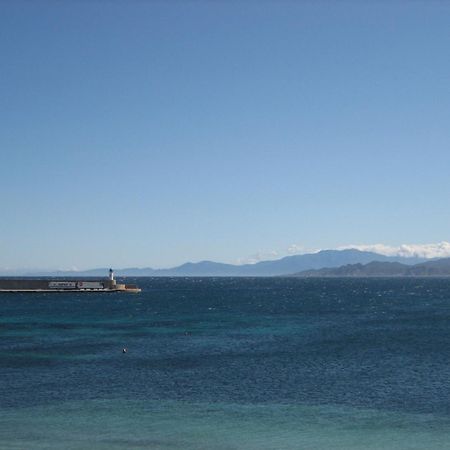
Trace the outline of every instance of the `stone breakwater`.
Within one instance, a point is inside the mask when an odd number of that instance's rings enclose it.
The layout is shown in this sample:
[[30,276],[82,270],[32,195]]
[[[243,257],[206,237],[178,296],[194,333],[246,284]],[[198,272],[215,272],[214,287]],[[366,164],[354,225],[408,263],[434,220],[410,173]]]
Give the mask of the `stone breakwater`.
[[14,279],[8,278],[0,278],[0,292],[118,292],[137,293],[142,290],[135,285],[118,283],[113,279],[48,279],[26,278]]

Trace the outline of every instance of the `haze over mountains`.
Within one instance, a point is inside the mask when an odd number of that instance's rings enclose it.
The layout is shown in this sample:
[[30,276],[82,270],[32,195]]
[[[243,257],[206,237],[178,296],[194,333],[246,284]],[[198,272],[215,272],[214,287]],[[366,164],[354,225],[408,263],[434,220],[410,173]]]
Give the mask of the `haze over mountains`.
[[[181,276],[185,277],[194,276],[270,276],[291,275],[303,271],[327,268],[336,268],[342,266],[356,264],[366,264],[374,261],[394,263],[401,263],[405,265],[411,265],[424,262],[424,258],[392,256],[386,256],[375,253],[353,249],[343,250],[324,250],[316,253],[288,256],[277,260],[263,261],[253,264],[237,265],[227,264],[210,261],[204,261],[196,263],[189,262],[174,268],[163,269],[141,268],[127,268],[114,270],[117,276]],[[78,271],[33,272],[23,273],[19,275],[38,276],[83,276],[102,277],[106,275],[109,268],[99,268],[91,270]]]
[[425,277],[434,276],[438,277],[445,276],[450,276],[450,258],[443,258],[445,259],[434,260],[412,265],[408,265],[397,262],[375,261],[365,264],[358,263],[345,265],[335,268],[327,268],[308,270],[297,273],[292,276],[307,278],[314,277],[318,278],[323,277],[327,278],[336,277]]

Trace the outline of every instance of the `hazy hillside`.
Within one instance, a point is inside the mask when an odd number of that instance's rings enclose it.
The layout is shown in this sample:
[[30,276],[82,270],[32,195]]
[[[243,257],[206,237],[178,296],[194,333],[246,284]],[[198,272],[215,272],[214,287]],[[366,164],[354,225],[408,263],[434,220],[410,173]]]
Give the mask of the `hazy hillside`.
[[435,260],[417,264],[411,266],[395,262],[386,262],[376,261],[365,264],[351,264],[333,268],[329,267],[320,269],[303,271],[295,274],[292,276],[305,277],[417,277],[440,276],[450,276],[450,257],[445,259]]
[[[425,260],[416,258],[389,257],[370,252],[365,252],[353,249],[346,250],[326,250],[310,254],[288,256],[278,260],[264,261],[255,264],[237,265],[219,263],[211,261],[204,261],[196,263],[186,263],[180,266],[168,269],[134,268],[116,269],[116,276],[237,276],[275,276],[286,275],[309,270],[340,267],[346,265],[358,264],[362,265],[373,261],[388,262],[393,263],[398,262],[409,266]],[[105,276],[109,268],[105,267],[84,271],[33,272],[26,275],[38,276]]]

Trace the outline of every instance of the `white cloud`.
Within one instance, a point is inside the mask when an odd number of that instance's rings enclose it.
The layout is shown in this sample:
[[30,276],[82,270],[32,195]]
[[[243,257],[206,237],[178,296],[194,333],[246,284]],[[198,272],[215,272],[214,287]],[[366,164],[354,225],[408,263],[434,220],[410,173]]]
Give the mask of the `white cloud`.
[[287,254],[292,255],[299,254],[316,253],[320,251],[320,250],[308,248],[304,246],[297,244],[291,244],[287,249]]
[[240,258],[236,261],[238,265],[249,264],[256,264],[256,263],[261,261],[278,259],[280,256],[278,252],[276,251],[272,251],[268,252],[258,252],[245,258]]
[[404,244],[396,246],[391,246],[383,244],[367,244],[347,245],[338,247],[337,249],[357,249],[363,251],[369,251],[388,256],[416,257],[429,258],[441,258],[450,257],[450,242],[442,241],[443,242],[428,244]]

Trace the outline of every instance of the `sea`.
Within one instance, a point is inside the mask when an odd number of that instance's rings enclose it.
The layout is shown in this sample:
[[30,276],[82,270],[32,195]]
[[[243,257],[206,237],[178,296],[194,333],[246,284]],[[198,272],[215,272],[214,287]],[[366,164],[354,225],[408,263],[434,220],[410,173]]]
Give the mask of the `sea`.
[[346,449],[450,449],[450,279],[308,279],[286,278],[140,278],[131,281],[143,288],[141,293],[0,294],[0,449],[222,449]]

